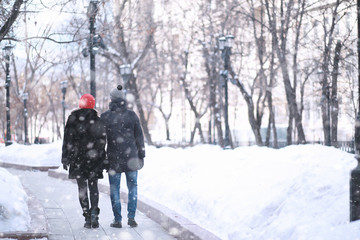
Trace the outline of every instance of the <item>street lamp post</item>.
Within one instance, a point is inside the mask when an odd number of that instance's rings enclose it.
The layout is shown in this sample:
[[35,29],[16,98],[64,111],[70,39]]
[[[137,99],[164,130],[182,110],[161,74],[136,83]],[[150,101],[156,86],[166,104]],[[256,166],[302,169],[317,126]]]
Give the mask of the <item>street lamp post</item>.
[[66,109],[65,104],[65,96],[68,84],[69,83],[65,80],[66,81],[62,81],[60,84],[61,86],[61,90],[63,94],[62,104],[63,108],[63,127],[65,130],[65,107]]
[[28,112],[27,107],[28,93],[23,93],[22,98],[23,98],[24,108],[24,143],[25,145],[29,144],[28,137],[27,120]]
[[355,157],[358,163],[355,169],[351,170],[350,189],[350,221],[360,220],[360,0],[357,0],[357,9],[358,31],[357,43],[358,59],[358,108],[357,115],[355,123],[355,147],[356,153]]
[[12,144],[11,139],[11,128],[10,123],[11,125],[10,118],[10,82],[11,84],[10,72],[9,68],[10,62],[10,55],[12,54],[12,50],[13,46],[9,44],[7,44],[3,49],[3,54],[4,54],[6,69],[5,67],[6,75],[5,85],[6,89],[6,127],[7,125],[6,132],[6,138],[5,145],[8,146]]
[[88,43],[89,47],[90,59],[90,93],[95,99],[96,97],[96,92],[95,73],[95,55],[97,51],[97,47],[95,45],[94,47],[95,29],[96,31],[95,24],[95,18],[98,11],[98,5],[99,1],[95,0],[91,0],[88,9],[87,13],[89,18],[90,28],[89,26],[90,34],[90,38]]
[[127,92],[129,81],[131,77],[131,65],[129,64],[124,64],[120,66],[120,73],[123,79],[124,91],[126,95]]
[[90,27],[89,28],[90,32],[90,36],[88,40],[87,45],[88,47],[83,49],[82,52],[83,56],[86,57],[90,55],[90,94],[96,98],[96,92],[95,71],[95,56],[99,50],[99,46],[103,49],[107,49],[107,48],[102,38],[99,34],[95,34],[96,29],[95,26],[95,18],[97,14],[99,1],[97,0],[90,0],[90,3],[87,10],[87,15],[89,18]]
[[223,84],[225,96],[224,116],[225,120],[225,131],[224,148],[228,148],[232,147],[231,144],[232,146],[230,139],[230,131],[228,117],[228,85],[230,61],[231,50],[233,42],[234,37],[232,35],[228,35],[225,37],[223,36],[219,38],[219,48],[222,52],[222,58],[224,62],[224,69],[225,70],[221,71],[221,75],[224,79],[224,84]]

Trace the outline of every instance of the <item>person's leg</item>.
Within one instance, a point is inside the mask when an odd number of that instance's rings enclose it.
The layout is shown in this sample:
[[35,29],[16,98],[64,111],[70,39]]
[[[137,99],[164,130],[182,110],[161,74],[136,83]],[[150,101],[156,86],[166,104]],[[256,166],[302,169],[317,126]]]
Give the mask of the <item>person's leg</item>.
[[90,198],[91,208],[98,208],[99,196],[98,184],[98,180],[96,179],[89,179],[88,182],[89,190],[90,194]]
[[89,202],[87,190],[87,184],[86,179],[78,178],[80,179],[76,179],[78,187],[79,196],[79,200],[81,207],[83,211],[83,215],[85,218],[85,222],[84,227],[89,228],[91,227],[90,211],[89,206]]
[[136,171],[132,171],[128,172],[125,172],[126,176],[128,191],[128,208],[127,206],[128,214],[128,220],[129,218],[128,224],[133,227],[137,226],[137,224],[134,219],[135,218],[135,214],[137,207],[137,178],[138,172]]
[[114,218],[115,223],[120,223],[122,219],[121,215],[121,211],[120,192],[120,187],[121,173],[117,173],[115,174],[109,174],[110,191],[110,195],[113,213],[115,220]]
[[99,197],[98,184],[98,180],[96,179],[89,179],[88,181],[88,185],[90,194],[91,212],[91,227],[93,228],[97,228],[99,227],[98,216],[100,212],[100,210],[98,207]]

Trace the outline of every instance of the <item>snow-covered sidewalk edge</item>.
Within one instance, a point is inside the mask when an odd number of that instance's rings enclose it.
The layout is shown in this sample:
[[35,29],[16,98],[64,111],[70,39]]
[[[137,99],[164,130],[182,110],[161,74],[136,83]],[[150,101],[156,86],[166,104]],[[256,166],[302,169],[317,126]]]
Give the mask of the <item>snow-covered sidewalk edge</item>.
[[[215,235],[207,230],[200,227],[192,222],[188,219],[184,217],[170,209],[154,201],[143,196],[139,196],[138,201],[137,208],[148,217],[159,224],[173,236],[178,239],[209,240],[220,240],[220,238]],[[48,176],[64,180],[68,180],[68,174],[54,170],[49,169]],[[98,186],[100,192],[107,194],[109,194],[109,186],[99,183]],[[123,201],[127,203],[128,197],[127,193],[121,190],[120,196]]]
[[40,202],[28,189],[23,186],[23,188],[27,195],[27,202],[30,218],[30,225],[28,231],[14,231],[0,232],[0,238],[21,239],[37,239],[48,238],[47,220],[46,219],[44,209]]
[[50,169],[56,169],[60,166],[37,166],[23,165],[11,163],[1,162],[0,160],[0,167],[7,168],[11,168],[21,170],[31,170],[48,171]]

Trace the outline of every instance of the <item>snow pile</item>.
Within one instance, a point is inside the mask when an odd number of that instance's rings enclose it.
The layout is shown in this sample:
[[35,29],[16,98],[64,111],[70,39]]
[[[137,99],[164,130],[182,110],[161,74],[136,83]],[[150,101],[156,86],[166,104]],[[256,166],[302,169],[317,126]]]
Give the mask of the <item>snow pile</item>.
[[21,184],[19,179],[11,174],[4,168],[0,168],[0,232],[19,231],[26,231],[30,224],[30,218],[28,209],[27,204],[27,196]]
[[[178,212],[195,223],[209,230],[224,239],[317,239],[341,239],[355,239],[360,236],[359,224],[355,227],[349,223],[349,181],[350,171],[357,165],[353,155],[330,147],[315,145],[291,146],[278,150],[255,146],[238,148],[234,150],[223,150],[215,146],[202,145],[184,150],[167,148],[160,149],[148,148],[144,168],[139,174],[139,193],[144,195]],[[346,235],[343,231],[338,238],[334,234],[340,229],[346,229]]]
[[44,144],[24,145],[13,143],[9,146],[5,147],[0,147],[0,162],[10,163],[15,164],[23,165],[36,167],[45,166],[60,166],[61,162],[60,160],[61,156],[61,150],[62,142],[58,142],[51,144]]

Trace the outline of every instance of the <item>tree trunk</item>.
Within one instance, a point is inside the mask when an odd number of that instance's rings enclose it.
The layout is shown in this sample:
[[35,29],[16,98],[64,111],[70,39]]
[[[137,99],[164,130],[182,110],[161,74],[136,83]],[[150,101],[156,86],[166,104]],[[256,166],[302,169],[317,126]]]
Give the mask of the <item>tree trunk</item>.
[[289,115],[288,120],[287,135],[287,145],[291,145],[292,144],[292,140],[293,124],[293,118],[294,120],[293,116],[292,111],[289,106]]
[[277,130],[276,127],[275,120],[275,116],[273,108],[272,100],[272,96],[271,92],[268,92],[268,96],[267,97],[268,101],[269,116],[268,131],[267,135],[268,134],[266,141],[267,146],[269,146],[270,135],[272,131],[273,138],[273,142],[272,147],[274,148],[278,148]]
[[267,98],[269,113],[269,123],[272,127],[273,137],[273,148],[278,148],[278,141],[276,125],[275,120],[274,106],[273,105],[272,93],[271,89],[273,88],[275,76],[275,47],[273,38],[271,39],[272,43],[272,47],[270,65],[270,77],[269,84],[267,88]]
[[[60,140],[62,138],[61,136],[61,132],[60,127],[58,123],[59,123],[57,113],[56,113],[54,105],[53,100],[50,95],[50,93],[47,93],[47,96],[49,100],[52,112],[53,112],[53,117],[54,115],[57,129],[58,139],[60,136]],[[36,122],[34,123],[35,127],[36,127]],[[36,135],[36,128],[34,131]]]
[[169,141],[171,140],[170,137],[169,123],[169,119],[165,119],[166,131],[166,140]]
[[203,135],[201,124],[199,119],[196,119],[196,124],[195,122],[194,128],[191,134],[190,144],[193,144],[194,142],[194,141],[196,130],[197,129],[199,130],[200,140],[201,138],[201,143],[205,143],[205,139]]
[[332,81],[331,102],[331,145],[335,147],[337,147],[337,135],[338,119],[339,105],[337,97],[337,80],[339,72],[340,53],[342,45],[340,41],[338,41],[335,48],[334,65],[334,67],[332,77]]
[[143,107],[140,99],[140,95],[138,90],[136,81],[133,75],[129,81],[129,87],[134,95],[135,99],[135,103],[138,111],[141,124],[143,129],[144,135],[149,145],[153,145],[147,123],[143,109]]
[[[218,144],[223,147],[224,145],[223,133],[222,129],[221,118],[221,112],[216,98],[219,87],[216,80],[217,80],[218,75],[217,71],[216,64],[218,61],[216,54],[216,52],[214,52],[210,55],[208,48],[204,47],[203,48],[203,54],[205,61],[205,68],[208,76],[209,82],[209,102],[210,110],[212,114],[211,118],[213,119],[217,134]],[[210,134],[211,130],[210,132],[209,130],[209,136]]]
[[324,74],[323,72],[322,89],[321,105],[322,119],[324,137],[324,141],[326,146],[330,146],[331,144],[331,133],[330,120],[331,122],[330,115],[330,88],[329,84],[327,80],[327,67],[323,66]]
[[260,132],[260,127],[259,122],[261,125],[261,120],[259,121],[257,121],[254,113],[255,111],[255,109],[252,98],[247,92],[242,83],[238,80],[236,83],[236,84],[240,90],[244,98],[246,103],[247,103],[248,113],[249,122],[252,130],[253,131],[256,143],[258,146],[262,146],[263,144],[262,138]]

